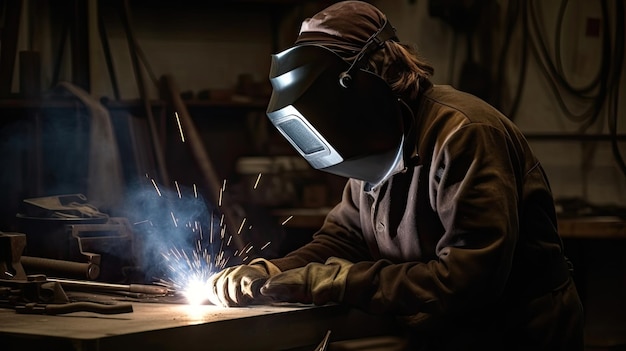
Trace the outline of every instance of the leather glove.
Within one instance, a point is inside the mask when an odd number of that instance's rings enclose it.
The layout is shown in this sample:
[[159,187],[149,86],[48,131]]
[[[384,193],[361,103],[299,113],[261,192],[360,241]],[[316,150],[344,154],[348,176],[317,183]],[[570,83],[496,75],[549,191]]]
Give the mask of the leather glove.
[[277,301],[307,303],[312,303],[316,305],[321,305],[331,302],[341,302],[343,298],[348,272],[350,268],[353,264],[346,260],[330,256],[324,264],[318,263],[310,263],[303,267],[293,269],[283,272],[268,279],[261,289],[262,294]]
[[248,265],[240,265],[226,268],[219,272],[213,275],[209,279],[209,293],[208,299],[213,305],[230,307],[237,306],[245,306],[250,304],[267,302],[268,299],[262,296],[259,291],[262,285],[272,276],[280,273],[280,269],[269,261],[261,258],[253,259]]

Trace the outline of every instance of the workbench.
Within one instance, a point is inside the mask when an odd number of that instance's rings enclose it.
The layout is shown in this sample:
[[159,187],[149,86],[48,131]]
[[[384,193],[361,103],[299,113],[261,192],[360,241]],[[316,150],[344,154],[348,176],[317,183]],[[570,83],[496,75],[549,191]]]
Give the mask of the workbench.
[[585,339],[587,344],[598,349],[617,349],[626,344],[626,220],[617,217],[607,216],[592,217],[559,218],[559,232],[564,242],[566,255],[573,262],[574,272],[574,278],[585,309]]
[[[211,305],[195,305],[145,302],[133,302],[133,313],[106,315],[87,312],[79,312],[62,315],[36,315],[18,314],[10,309],[0,309],[0,350],[5,351],[44,350],[66,351],[77,350],[85,351],[166,350],[204,351],[213,350],[313,350],[322,339],[327,331],[331,329],[331,341],[342,340],[393,334],[393,323],[392,319],[369,315],[354,309],[339,305],[316,306],[292,304],[263,305],[239,308],[224,308]],[[613,310],[622,311],[622,299],[616,304],[614,300],[610,306],[598,306],[595,290],[609,291],[615,289],[614,284],[618,284],[617,291],[621,291],[624,287],[606,267],[586,267],[596,261],[612,266],[620,272],[623,262],[590,259],[573,254],[580,278],[586,276],[595,278],[588,287],[587,279],[579,279],[583,295],[588,295],[588,339],[595,340],[596,328],[606,329],[606,317],[598,315],[600,310]],[[562,236],[570,245],[575,242],[582,248],[593,249],[592,243],[602,243],[611,239],[621,240],[626,238],[626,223],[622,220],[611,218],[559,219],[559,229]],[[621,326],[624,318],[609,318],[611,326]],[[603,333],[599,336],[603,339],[612,339],[616,335]],[[617,251],[613,258],[619,257],[620,245],[610,244]],[[608,279],[598,280],[601,271]],[[613,282],[610,289],[603,281]]]
[[595,217],[558,218],[558,229],[561,237],[569,239],[626,239],[626,221],[620,218],[611,216],[599,216]]
[[40,315],[18,314],[10,309],[0,309],[0,343],[2,351],[47,350],[115,351],[204,350],[286,350],[295,349],[312,351],[323,339],[327,331],[331,330],[331,341],[381,335],[391,327],[390,321],[339,305],[314,306],[289,304],[279,305],[263,305],[234,308],[224,308],[211,305],[197,305],[150,303],[133,303],[133,312],[113,315],[104,315],[88,312],[78,312],[62,315]]

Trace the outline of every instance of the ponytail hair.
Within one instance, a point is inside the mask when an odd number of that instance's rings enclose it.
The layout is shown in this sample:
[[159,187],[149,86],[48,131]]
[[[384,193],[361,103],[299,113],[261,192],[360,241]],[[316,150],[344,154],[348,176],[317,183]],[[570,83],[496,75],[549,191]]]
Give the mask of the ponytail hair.
[[410,45],[392,41],[386,41],[383,47],[372,54],[369,59],[369,65],[372,70],[386,81],[390,86],[393,92],[402,97],[408,99],[413,99],[417,97],[419,93],[420,80],[430,80],[434,72],[434,68],[427,62],[419,57],[416,50]]

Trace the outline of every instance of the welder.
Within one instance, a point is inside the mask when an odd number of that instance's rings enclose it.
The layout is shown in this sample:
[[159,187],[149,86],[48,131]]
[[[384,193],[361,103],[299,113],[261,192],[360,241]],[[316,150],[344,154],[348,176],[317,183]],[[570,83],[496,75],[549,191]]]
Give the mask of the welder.
[[331,210],[310,242],[285,256],[271,259],[257,258],[248,264],[227,268],[210,278],[210,300],[218,305],[239,306],[270,301],[322,304],[339,302],[371,313],[396,315],[407,341],[407,350],[583,350],[583,310],[557,228],[553,198],[546,174],[515,123],[481,99],[448,86],[431,84],[433,69],[411,45],[401,42],[386,15],[365,1],[344,1],[333,4],[303,22],[295,45],[272,56],[270,79],[274,90],[266,114],[276,128],[314,168],[348,178],[340,203]]

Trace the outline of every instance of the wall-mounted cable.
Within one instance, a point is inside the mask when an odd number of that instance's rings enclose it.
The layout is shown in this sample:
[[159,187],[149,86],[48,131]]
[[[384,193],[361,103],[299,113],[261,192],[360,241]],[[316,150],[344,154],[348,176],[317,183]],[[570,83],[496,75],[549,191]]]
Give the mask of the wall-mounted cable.
[[[593,79],[598,82],[593,86],[594,93],[583,92],[571,84],[559,70],[554,58],[552,58],[545,40],[545,32],[541,27],[540,21],[542,18],[540,9],[536,7],[536,1],[530,0],[528,4],[528,35],[531,51],[554,96],[559,107],[568,119],[581,124],[581,131],[585,130],[598,119],[607,96],[607,90],[611,61],[610,28],[608,22],[608,8],[606,0],[601,1],[603,25],[603,35],[599,79]],[[565,94],[579,103],[590,105],[581,113],[575,113],[568,105]],[[560,14],[564,14],[567,0],[563,0],[564,5],[561,6]],[[562,24],[563,19],[558,19],[557,24]],[[585,87],[584,91],[593,90],[589,87]],[[555,33],[560,33],[560,29],[556,29]],[[560,43],[560,39],[554,41]]]

